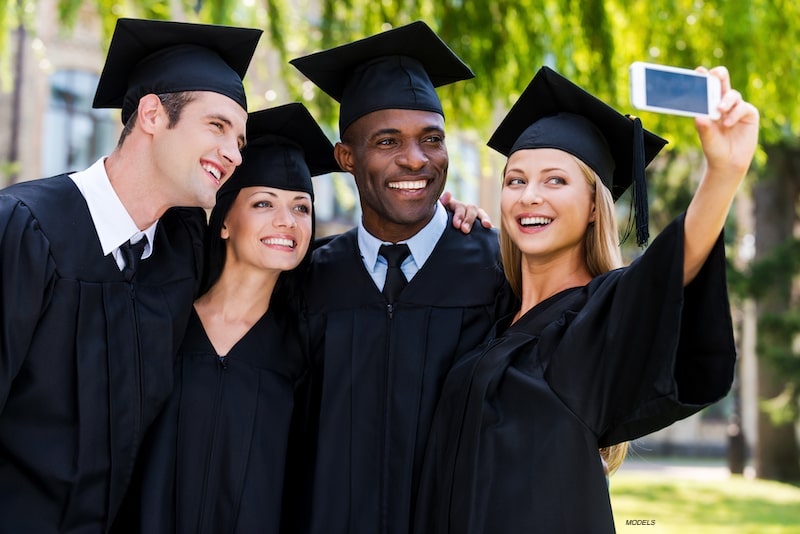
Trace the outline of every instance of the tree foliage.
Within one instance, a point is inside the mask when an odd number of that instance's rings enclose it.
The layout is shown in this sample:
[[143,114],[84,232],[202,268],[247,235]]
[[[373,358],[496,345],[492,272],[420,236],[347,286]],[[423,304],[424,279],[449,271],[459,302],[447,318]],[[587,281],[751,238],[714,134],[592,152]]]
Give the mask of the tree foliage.
[[[59,19],[67,28],[73,28],[79,10],[93,7],[102,18],[105,37],[110,38],[116,18],[124,16],[201,21],[222,24],[255,25],[264,28],[269,45],[279,52],[291,98],[302,98],[301,77],[284,63],[292,57],[339,44],[422,18],[475,70],[476,79],[441,89],[449,121],[459,128],[475,128],[485,138],[495,124],[498,111],[502,112],[515,100],[540,65],[547,64],[624,111],[633,111],[628,101],[627,66],[635,59],[688,67],[724,64],[730,68],[734,85],[761,110],[763,125],[762,139],[768,143],[798,139],[800,107],[793,104],[798,101],[796,56],[800,39],[800,4],[787,0],[744,0],[736,2],[689,0],[443,0],[435,2],[404,0],[296,0],[147,0],[124,2],[117,0],[57,0]],[[646,126],[669,138],[677,149],[697,147],[691,121],[642,112]],[[19,15],[30,11],[36,0],[0,0],[0,43],[7,44],[8,32],[25,19]],[[321,104],[327,122],[333,123],[333,106]],[[313,99],[324,103],[326,96]]]

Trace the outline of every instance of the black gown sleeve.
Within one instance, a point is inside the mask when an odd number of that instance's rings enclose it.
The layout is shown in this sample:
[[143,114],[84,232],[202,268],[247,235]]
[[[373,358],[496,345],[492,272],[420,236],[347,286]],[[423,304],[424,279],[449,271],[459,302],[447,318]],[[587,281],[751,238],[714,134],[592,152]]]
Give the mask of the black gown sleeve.
[[643,255],[627,267],[597,278],[588,286],[589,294],[585,307],[577,313],[549,360],[545,378],[558,396],[597,435],[601,446],[637,438],[684,418],[721,399],[728,391],[732,382],[735,359],[735,350],[725,276],[724,246],[720,237],[696,279],[683,288],[683,215],[666,228]]
[[21,367],[28,352],[39,317],[49,299],[56,267],[49,251],[49,243],[28,208],[17,199],[0,193],[0,412],[2,412],[12,384]]

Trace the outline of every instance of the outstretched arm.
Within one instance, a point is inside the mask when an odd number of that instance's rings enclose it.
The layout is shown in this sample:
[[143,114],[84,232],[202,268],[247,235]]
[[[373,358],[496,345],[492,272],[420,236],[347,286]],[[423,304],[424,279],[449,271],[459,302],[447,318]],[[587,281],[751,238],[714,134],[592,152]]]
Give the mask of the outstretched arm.
[[[706,169],[686,213],[684,239],[684,285],[690,283],[701,269],[721,231],[737,190],[748,170],[757,145],[759,121],[759,113],[755,107],[742,99],[741,93],[731,88],[729,71],[724,67],[716,67],[707,72],[721,79],[722,98],[719,108],[721,117],[715,121],[704,117],[695,119],[697,129],[706,161]],[[703,68],[697,69],[706,72]]]

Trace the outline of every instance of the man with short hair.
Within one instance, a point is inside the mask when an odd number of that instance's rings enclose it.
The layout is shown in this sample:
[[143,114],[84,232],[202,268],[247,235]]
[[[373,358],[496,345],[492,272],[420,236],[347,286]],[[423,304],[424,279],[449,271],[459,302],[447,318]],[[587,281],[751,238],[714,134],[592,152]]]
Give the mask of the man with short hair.
[[241,161],[247,115],[242,79],[260,37],[261,30],[168,22],[121,19],[117,24],[95,99],[95,107],[121,108],[125,129],[115,150],[84,171],[13,185],[0,193],[0,532],[108,532],[129,484],[142,438],[171,391],[173,359],[184,332],[198,283],[205,213],[197,207],[213,207],[216,191]]
[[408,534],[428,432],[443,380],[457,358],[479,344],[498,316],[510,311],[513,299],[499,264],[498,234],[479,225],[466,235],[457,230],[438,200],[444,188],[449,159],[445,143],[444,114],[434,87],[473,77],[471,70],[423,23],[419,22],[290,62],[340,103],[340,140],[334,151],[340,166],[355,177],[363,215],[359,225],[316,250],[307,287],[312,357],[320,374],[320,415],[312,501],[311,530],[316,533]]

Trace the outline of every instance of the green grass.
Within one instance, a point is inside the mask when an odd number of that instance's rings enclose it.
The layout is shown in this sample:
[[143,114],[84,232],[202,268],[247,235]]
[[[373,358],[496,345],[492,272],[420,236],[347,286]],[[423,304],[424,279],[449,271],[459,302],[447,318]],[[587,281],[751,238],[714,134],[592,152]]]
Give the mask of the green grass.
[[[667,471],[649,470],[628,470],[624,469],[611,478],[610,493],[617,531],[621,534],[691,533],[708,534],[748,534],[800,533],[800,487],[769,481],[748,479],[741,476],[720,476],[718,471],[715,477],[693,476],[689,470],[678,474]],[[651,524],[626,525],[626,520],[649,520]]]

